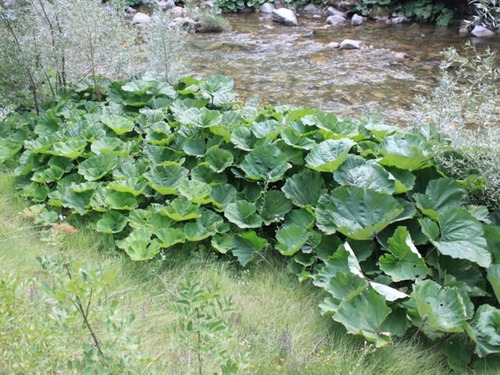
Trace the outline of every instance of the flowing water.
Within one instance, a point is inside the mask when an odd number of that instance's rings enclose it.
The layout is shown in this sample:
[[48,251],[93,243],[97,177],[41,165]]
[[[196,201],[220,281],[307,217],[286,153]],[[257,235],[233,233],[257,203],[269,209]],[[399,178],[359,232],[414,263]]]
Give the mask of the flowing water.
[[[190,62],[192,70],[204,76],[215,74],[225,74],[235,79],[235,91],[245,98],[258,97],[271,104],[292,104],[319,108],[342,116],[349,115],[358,116],[368,112],[381,113],[388,123],[404,125],[408,120],[415,95],[428,93],[436,83],[439,76],[440,53],[444,48],[453,46],[460,50],[471,37],[459,36],[456,28],[443,29],[427,25],[388,25],[368,22],[361,26],[327,27],[324,20],[299,18],[299,27],[290,27],[278,24],[258,14],[240,15],[226,15],[232,26],[232,32],[217,34],[195,34],[191,41]],[[364,48],[357,50],[341,50],[328,48],[327,43],[340,42],[345,39],[362,40]],[[480,40],[472,37],[472,42],[483,48],[488,45],[494,50],[500,49],[500,37]]]

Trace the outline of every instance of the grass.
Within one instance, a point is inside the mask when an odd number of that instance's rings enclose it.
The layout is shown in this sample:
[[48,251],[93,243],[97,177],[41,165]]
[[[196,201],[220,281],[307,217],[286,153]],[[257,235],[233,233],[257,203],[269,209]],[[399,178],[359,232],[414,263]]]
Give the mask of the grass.
[[[229,343],[228,352],[248,352],[248,374],[354,374],[358,375],[389,374],[449,374],[442,351],[432,344],[419,342],[417,338],[397,341],[393,346],[377,349],[365,345],[360,338],[346,334],[345,329],[328,318],[320,316],[317,305],[323,296],[308,283],[300,283],[285,271],[285,267],[280,261],[271,259],[264,260],[247,269],[243,269],[230,259],[221,258],[205,249],[195,252],[169,251],[163,258],[141,263],[133,262],[118,252],[113,251],[110,240],[84,228],[79,233],[69,236],[63,241],[62,250],[69,257],[88,260],[103,269],[115,271],[116,276],[107,292],[116,297],[124,313],[135,312],[136,319],[131,327],[131,334],[140,339],[140,351],[150,359],[147,369],[150,373],[167,374],[185,374],[197,372],[191,360],[191,354],[180,349],[172,333],[178,318],[169,306],[178,298],[178,285],[188,279],[197,281],[204,285],[214,281],[219,284],[223,295],[232,296],[234,311],[229,320],[230,327],[236,334],[236,339]],[[40,231],[20,215],[26,204],[15,195],[13,177],[3,173],[0,177],[0,261],[4,274],[0,273],[0,279],[14,276],[21,281],[39,277],[40,269],[35,261],[36,257],[52,255],[61,251],[40,240]],[[70,336],[64,338],[65,346],[46,354],[43,360],[29,356],[44,346],[25,348],[23,360],[30,364],[32,373],[57,372],[57,363],[77,354],[82,341],[81,333],[63,332]],[[27,287],[25,297],[18,299],[22,313],[15,323],[18,327],[49,323],[50,309]],[[6,363],[8,349],[0,348],[0,373],[10,373]],[[213,373],[219,367],[210,356],[205,356],[204,373]],[[17,335],[10,339],[13,349]]]

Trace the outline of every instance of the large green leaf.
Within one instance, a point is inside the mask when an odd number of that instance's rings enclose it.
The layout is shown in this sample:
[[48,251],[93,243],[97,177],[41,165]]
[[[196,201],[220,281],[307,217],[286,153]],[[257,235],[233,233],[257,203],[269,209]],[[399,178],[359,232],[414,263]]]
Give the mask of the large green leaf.
[[338,231],[351,238],[357,240],[367,240],[372,238],[390,224],[403,212],[403,208],[395,198],[389,195],[371,190],[354,187],[341,187],[336,189],[330,194],[325,194],[321,196],[315,211],[316,215],[318,228],[327,234],[333,234]]
[[313,147],[305,159],[307,167],[322,172],[334,172],[344,161],[351,148],[352,148],[356,143],[349,139],[332,140],[328,139]]
[[173,246],[179,243],[184,243],[186,239],[184,233],[181,229],[177,228],[172,228],[169,227],[165,228],[154,228],[154,234],[158,237],[161,248],[168,248]]
[[51,155],[59,156],[74,159],[80,156],[84,152],[87,145],[87,141],[83,139],[71,139],[69,140],[55,142],[47,153]]
[[144,229],[138,229],[131,232],[129,236],[122,240],[116,241],[117,247],[125,251],[129,255],[132,260],[137,261],[147,260],[152,258],[159,253],[160,249],[160,243],[156,240],[151,240],[151,233]]
[[31,178],[32,181],[40,183],[47,183],[54,182],[60,180],[65,173],[65,170],[56,165],[53,165],[41,170],[36,171]]
[[276,233],[276,238],[278,242],[275,247],[281,254],[285,256],[289,256],[293,255],[300,250],[302,246],[306,243],[309,237],[309,231],[303,227],[293,224],[292,224],[280,229]]
[[425,168],[430,165],[431,153],[431,147],[429,143],[421,137],[419,136],[408,133],[397,133],[397,134],[387,137],[380,143],[380,152],[383,156],[379,162],[383,165],[390,166],[405,170],[416,170]]
[[237,190],[233,185],[224,183],[213,186],[211,191],[210,196],[212,204],[218,209],[224,209],[229,203],[233,203],[236,199]]
[[420,317],[429,329],[444,333],[455,332],[464,332],[464,327],[467,320],[471,319],[474,311],[474,307],[466,292],[458,288],[442,287],[434,281],[430,280],[421,281],[417,280],[413,287],[413,291],[411,295],[415,300],[418,313]]
[[147,181],[143,180],[139,180],[139,178],[131,177],[133,178],[116,179],[111,182],[107,185],[109,189],[120,192],[134,194],[132,195],[136,196],[142,195],[147,185]]
[[367,163],[359,166],[349,167],[347,161],[334,173],[334,179],[341,185],[353,186],[371,189],[380,192],[392,195],[395,191],[395,186],[394,177],[380,165],[375,163]]
[[124,210],[128,211],[133,210],[138,207],[138,202],[136,197],[132,194],[127,192],[112,191],[105,197],[105,203],[111,208],[117,210]]
[[185,168],[177,164],[171,164],[169,165],[161,166],[157,166],[146,173],[144,175],[149,182],[149,184],[152,188],[158,192],[163,195],[177,195],[178,193],[177,187],[180,182],[183,178],[187,177],[189,171]]
[[103,118],[101,120],[102,123],[114,131],[117,135],[121,135],[130,132],[134,129],[134,123],[126,117],[117,115],[111,115]]
[[435,240],[430,237],[430,240],[440,253],[454,258],[465,259],[478,264],[482,267],[488,268],[492,261],[491,254],[488,249],[487,243],[484,237],[484,231],[481,223],[470,214],[466,209],[457,208],[453,208],[444,212],[440,215],[438,220],[441,232],[440,238]]
[[231,249],[233,255],[236,256],[240,264],[244,267],[267,245],[267,241],[263,238],[258,236],[254,231],[249,231],[239,234],[235,235],[233,241]]
[[200,241],[211,236],[213,236],[219,233],[224,233],[228,231],[229,227],[228,223],[224,221],[222,217],[210,210],[206,209],[202,209],[201,216],[197,218],[195,222],[189,222],[185,224],[183,229],[187,240],[190,241]]
[[465,204],[466,191],[455,180],[447,178],[438,179],[430,181],[426,189],[426,194],[421,194],[417,193],[413,195],[417,206],[424,214],[434,220],[438,220],[439,214],[451,208],[457,208]]
[[97,221],[96,226],[96,230],[99,232],[110,234],[116,233],[120,233],[126,226],[128,221],[126,217],[122,214],[116,211],[111,211],[103,214],[103,216]]
[[123,143],[120,139],[116,137],[107,137],[99,138],[93,141],[91,145],[91,151],[96,154],[113,153],[121,147],[122,147]]
[[248,228],[259,228],[262,224],[262,218],[256,213],[257,209],[255,204],[245,200],[241,200],[234,203],[228,203],[224,211],[224,216],[232,223],[243,229]]
[[477,344],[475,352],[479,357],[484,357],[489,354],[500,353],[500,310],[492,306],[486,304],[480,306],[477,310],[472,325],[476,340],[477,340]]
[[95,155],[85,160],[79,164],[78,169],[78,173],[82,175],[87,181],[96,181],[100,179],[115,169],[118,165],[119,160],[117,156],[113,154],[98,154],[100,155]]
[[300,172],[287,179],[282,189],[288,199],[291,199],[294,204],[300,207],[312,206],[316,205],[321,195],[327,191],[324,187],[324,181],[320,173],[309,169],[305,169]]
[[170,204],[162,209],[161,213],[166,215],[170,218],[175,221],[184,221],[194,219],[201,216],[200,206],[194,204],[186,198],[182,197],[183,198],[176,198],[170,202]]
[[239,166],[245,173],[246,177],[252,180],[263,180],[267,182],[274,182],[283,178],[284,174],[291,166],[286,155],[276,146],[272,144],[264,144],[256,147],[246,155],[243,161]]
[[487,278],[490,283],[497,300],[500,304],[500,265],[498,264],[492,264],[488,269],[487,274]]
[[388,241],[389,245],[387,250],[391,253],[383,255],[379,260],[379,267],[396,282],[404,280],[414,280],[418,278],[423,279],[429,274],[429,271],[424,260],[413,243],[410,235],[406,227],[398,227],[392,237]]
[[292,208],[292,202],[288,199],[286,197],[284,193],[278,190],[271,190],[264,193],[264,194],[259,202],[259,213],[264,221],[265,225],[269,225],[274,222],[278,222],[283,221],[285,216]]
[[367,340],[375,343],[376,347],[381,347],[391,343],[390,333],[384,332],[381,328],[387,316],[391,313],[391,309],[386,305],[385,298],[372,289],[367,287],[362,293],[358,294],[351,298],[344,298],[335,314],[333,315],[333,319],[343,325],[350,334],[361,335]]
[[178,189],[181,195],[185,197],[192,202],[196,204],[205,204],[210,202],[209,194],[211,193],[212,188],[207,184],[201,181],[195,180],[190,180],[186,178],[180,181],[178,185]]
[[337,312],[343,299],[352,299],[363,292],[368,286],[368,282],[363,278],[350,272],[342,272],[338,271],[328,282],[323,285],[323,288],[332,295],[328,297],[327,303],[321,304],[319,306],[323,314],[328,315],[332,315]]
[[207,164],[214,172],[221,173],[227,168],[233,165],[234,158],[232,153],[226,150],[218,148],[214,148],[209,150],[206,155],[205,160]]

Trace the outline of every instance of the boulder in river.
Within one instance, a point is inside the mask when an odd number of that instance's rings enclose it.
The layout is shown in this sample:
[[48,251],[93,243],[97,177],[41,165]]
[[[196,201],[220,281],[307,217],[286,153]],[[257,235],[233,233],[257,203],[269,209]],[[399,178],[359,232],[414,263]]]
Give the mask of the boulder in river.
[[309,15],[309,16],[314,15],[320,15],[324,13],[317,5],[310,3],[303,8],[302,13]]
[[141,12],[137,12],[134,16],[132,22],[133,24],[137,24],[139,25],[144,24],[150,22],[151,18],[150,16],[146,14]]
[[274,5],[275,4],[269,3],[263,3],[259,8],[259,12],[262,13],[266,14],[270,14],[276,9]]
[[159,1],[157,4],[160,9],[165,10],[171,9],[176,6],[174,0],[161,0],[163,1]]
[[365,21],[365,17],[361,16],[357,14],[354,14],[351,20],[351,24],[354,26],[356,26],[360,25]]
[[477,25],[474,28],[471,32],[472,35],[476,37],[490,37],[495,35],[495,32],[485,27]]
[[172,18],[181,18],[186,16],[186,12],[187,13],[185,8],[178,6],[174,6],[170,11]]
[[272,20],[276,22],[291,26],[297,26],[298,24],[297,19],[293,11],[289,9],[284,8],[280,8],[272,11]]
[[335,8],[331,6],[327,8],[327,12],[328,16],[332,16],[336,15],[340,16],[344,18],[347,18],[347,13],[346,13]]
[[361,41],[348,39],[344,39],[340,44],[339,48],[342,49],[360,49],[361,47]]
[[331,49],[338,49],[340,47],[340,43],[336,42],[331,42],[326,45],[326,48]]
[[410,19],[404,16],[399,16],[401,17],[396,17],[391,19],[391,22],[394,24],[400,24],[410,22]]
[[347,20],[343,17],[339,15],[334,15],[327,17],[326,22],[331,25],[336,26],[344,24],[346,21]]

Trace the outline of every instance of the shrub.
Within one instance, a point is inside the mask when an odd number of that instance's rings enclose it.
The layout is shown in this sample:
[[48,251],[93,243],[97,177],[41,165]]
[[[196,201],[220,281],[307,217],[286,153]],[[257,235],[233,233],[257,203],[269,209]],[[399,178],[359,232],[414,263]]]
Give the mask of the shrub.
[[475,14],[472,18],[472,20],[468,20],[464,21],[467,26],[472,27],[478,25],[486,27],[491,29],[496,30],[500,28],[500,0],[470,0],[469,3],[474,6],[475,10]]
[[453,47],[444,52],[444,60],[441,65],[441,77],[438,85],[429,97],[418,97],[416,103],[418,116],[415,122],[418,128],[427,123],[423,130],[429,138],[435,140],[435,153],[437,161],[446,173],[470,184],[471,196],[475,204],[485,204],[493,210],[500,208],[500,127],[500,102],[499,97],[500,71],[496,66],[496,53],[488,49],[481,54],[470,43],[462,56]]

